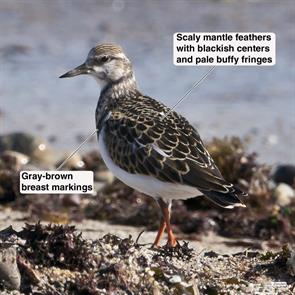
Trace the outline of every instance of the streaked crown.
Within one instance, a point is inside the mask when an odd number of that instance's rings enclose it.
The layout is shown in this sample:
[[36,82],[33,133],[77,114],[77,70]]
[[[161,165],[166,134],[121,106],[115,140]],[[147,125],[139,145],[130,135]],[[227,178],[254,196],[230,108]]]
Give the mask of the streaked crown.
[[77,76],[83,74],[90,74],[103,86],[119,80],[125,77],[133,76],[132,66],[129,60],[124,53],[122,48],[120,46],[113,44],[100,44],[95,47],[91,49],[89,53],[85,62],[81,65],[61,76],[61,78]]
[[100,44],[91,49],[91,53],[93,51],[94,54],[98,56],[103,55],[111,55],[124,54],[122,47],[118,45],[114,44]]

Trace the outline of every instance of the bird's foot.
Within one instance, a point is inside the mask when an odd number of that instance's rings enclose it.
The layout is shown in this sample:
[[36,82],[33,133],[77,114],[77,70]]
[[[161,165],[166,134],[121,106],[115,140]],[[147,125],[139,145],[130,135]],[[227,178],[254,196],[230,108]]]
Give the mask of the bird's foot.
[[168,238],[167,246],[172,247],[176,247],[176,246],[178,243],[177,239],[173,236],[173,238],[172,236],[169,240]]

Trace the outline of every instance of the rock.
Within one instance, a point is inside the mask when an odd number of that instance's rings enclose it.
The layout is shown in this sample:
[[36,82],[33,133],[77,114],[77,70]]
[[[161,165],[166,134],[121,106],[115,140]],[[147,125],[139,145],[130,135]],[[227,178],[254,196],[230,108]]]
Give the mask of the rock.
[[77,194],[72,194],[70,195],[66,194],[61,196],[62,202],[63,205],[67,207],[73,207],[71,206],[77,207],[81,205],[81,196]]
[[108,185],[113,183],[115,178],[114,174],[110,171],[108,170],[104,170],[106,171],[99,171],[95,173],[95,180],[97,180],[99,182],[103,182]]
[[[77,170],[81,169],[85,167],[85,164],[82,158],[79,154],[74,154],[70,159],[65,162],[62,168],[62,170]],[[59,167],[70,155],[71,154],[66,154],[56,165],[56,167]]]
[[54,157],[53,152],[46,142],[41,139],[26,133],[16,132],[18,133],[12,133],[0,136],[0,154],[7,150],[11,150],[27,155],[30,159],[32,161],[39,164],[45,168],[49,168],[53,167],[54,161]]
[[276,199],[277,204],[281,206],[286,206],[290,204],[293,198],[295,198],[295,193],[293,189],[288,185],[284,183],[280,183],[275,189],[274,191],[274,195]]
[[289,268],[291,275],[293,275],[295,278],[295,250],[291,250],[291,251],[290,255],[291,254],[287,261],[287,266],[288,264]]
[[0,170],[0,203],[5,203],[14,201],[19,195],[19,177],[17,172],[9,170]]
[[21,170],[21,168],[29,162],[29,157],[26,155],[19,152],[14,151],[10,150],[7,150],[3,152],[1,156],[1,160],[5,168],[10,169],[17,171]]
[[94,190],[97,192],[105,189],[110,186],[114,183],[115,177],[112,172],[108,170],[103,170],[105,171],[99,171],[95,172],[94,180],[95,178],[94,186]]
[[279,165],[274,172],[272,176],[273,180],[278,184],[279,183],[285,183],[291,186],[294,186],[295,184],[295,165]]
[[19,290],[21,281],[21,278],[19,270],[17,264],[17,258],[16,249],[9,245],[4,245],[4,247],[2,243],[0,250],[0,280],[1,282],[7,289],[12,290]]
[[169,280],[169,282],[173,284],[180,283],[182,280],[180,276],[178,275],[173,275]]

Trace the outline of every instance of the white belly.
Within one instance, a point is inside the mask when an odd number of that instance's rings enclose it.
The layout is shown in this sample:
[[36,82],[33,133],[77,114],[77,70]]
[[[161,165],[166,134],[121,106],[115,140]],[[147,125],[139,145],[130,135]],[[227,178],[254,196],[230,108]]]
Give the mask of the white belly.
[[158,180],[154,177],[145,175],[137,174],[132,174],[127,172],[119,167],[114,163],[110,157],[106,147],[103,140],[104,136],[104,129],[100,133],[98,144],[99,144],[99,151],[105,163],[108,168],[116,177],[129,186],[143,193],[153,197],[162,197],[164,200],[169,201],[173,199],[186,199],[202,195],[196,188],[190,186],[165,182]]

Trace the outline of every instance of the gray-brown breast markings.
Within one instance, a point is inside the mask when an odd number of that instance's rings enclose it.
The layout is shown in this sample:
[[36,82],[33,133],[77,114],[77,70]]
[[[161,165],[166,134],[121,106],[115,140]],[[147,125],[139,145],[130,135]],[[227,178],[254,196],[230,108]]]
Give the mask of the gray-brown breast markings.
[[[137,174],[152,175],[163,181],[169,181],[183,183],[183,176],[187,174],[190,170],[190,161],[194,161],[201,166],[206,167],[210,165],[210,160],[199,136],[195,129],[182,117],[174,112],[169,113],[164,119],[158,113],[162,111],[164,114],[169,110],[158,102],[149,98],[124,102],[124,106],[117,105],[108,121],[106,123],[106,141],[112,160],[121,168],[133,174]],[[165,156],[154,147],[156,146],[168,156]]]

